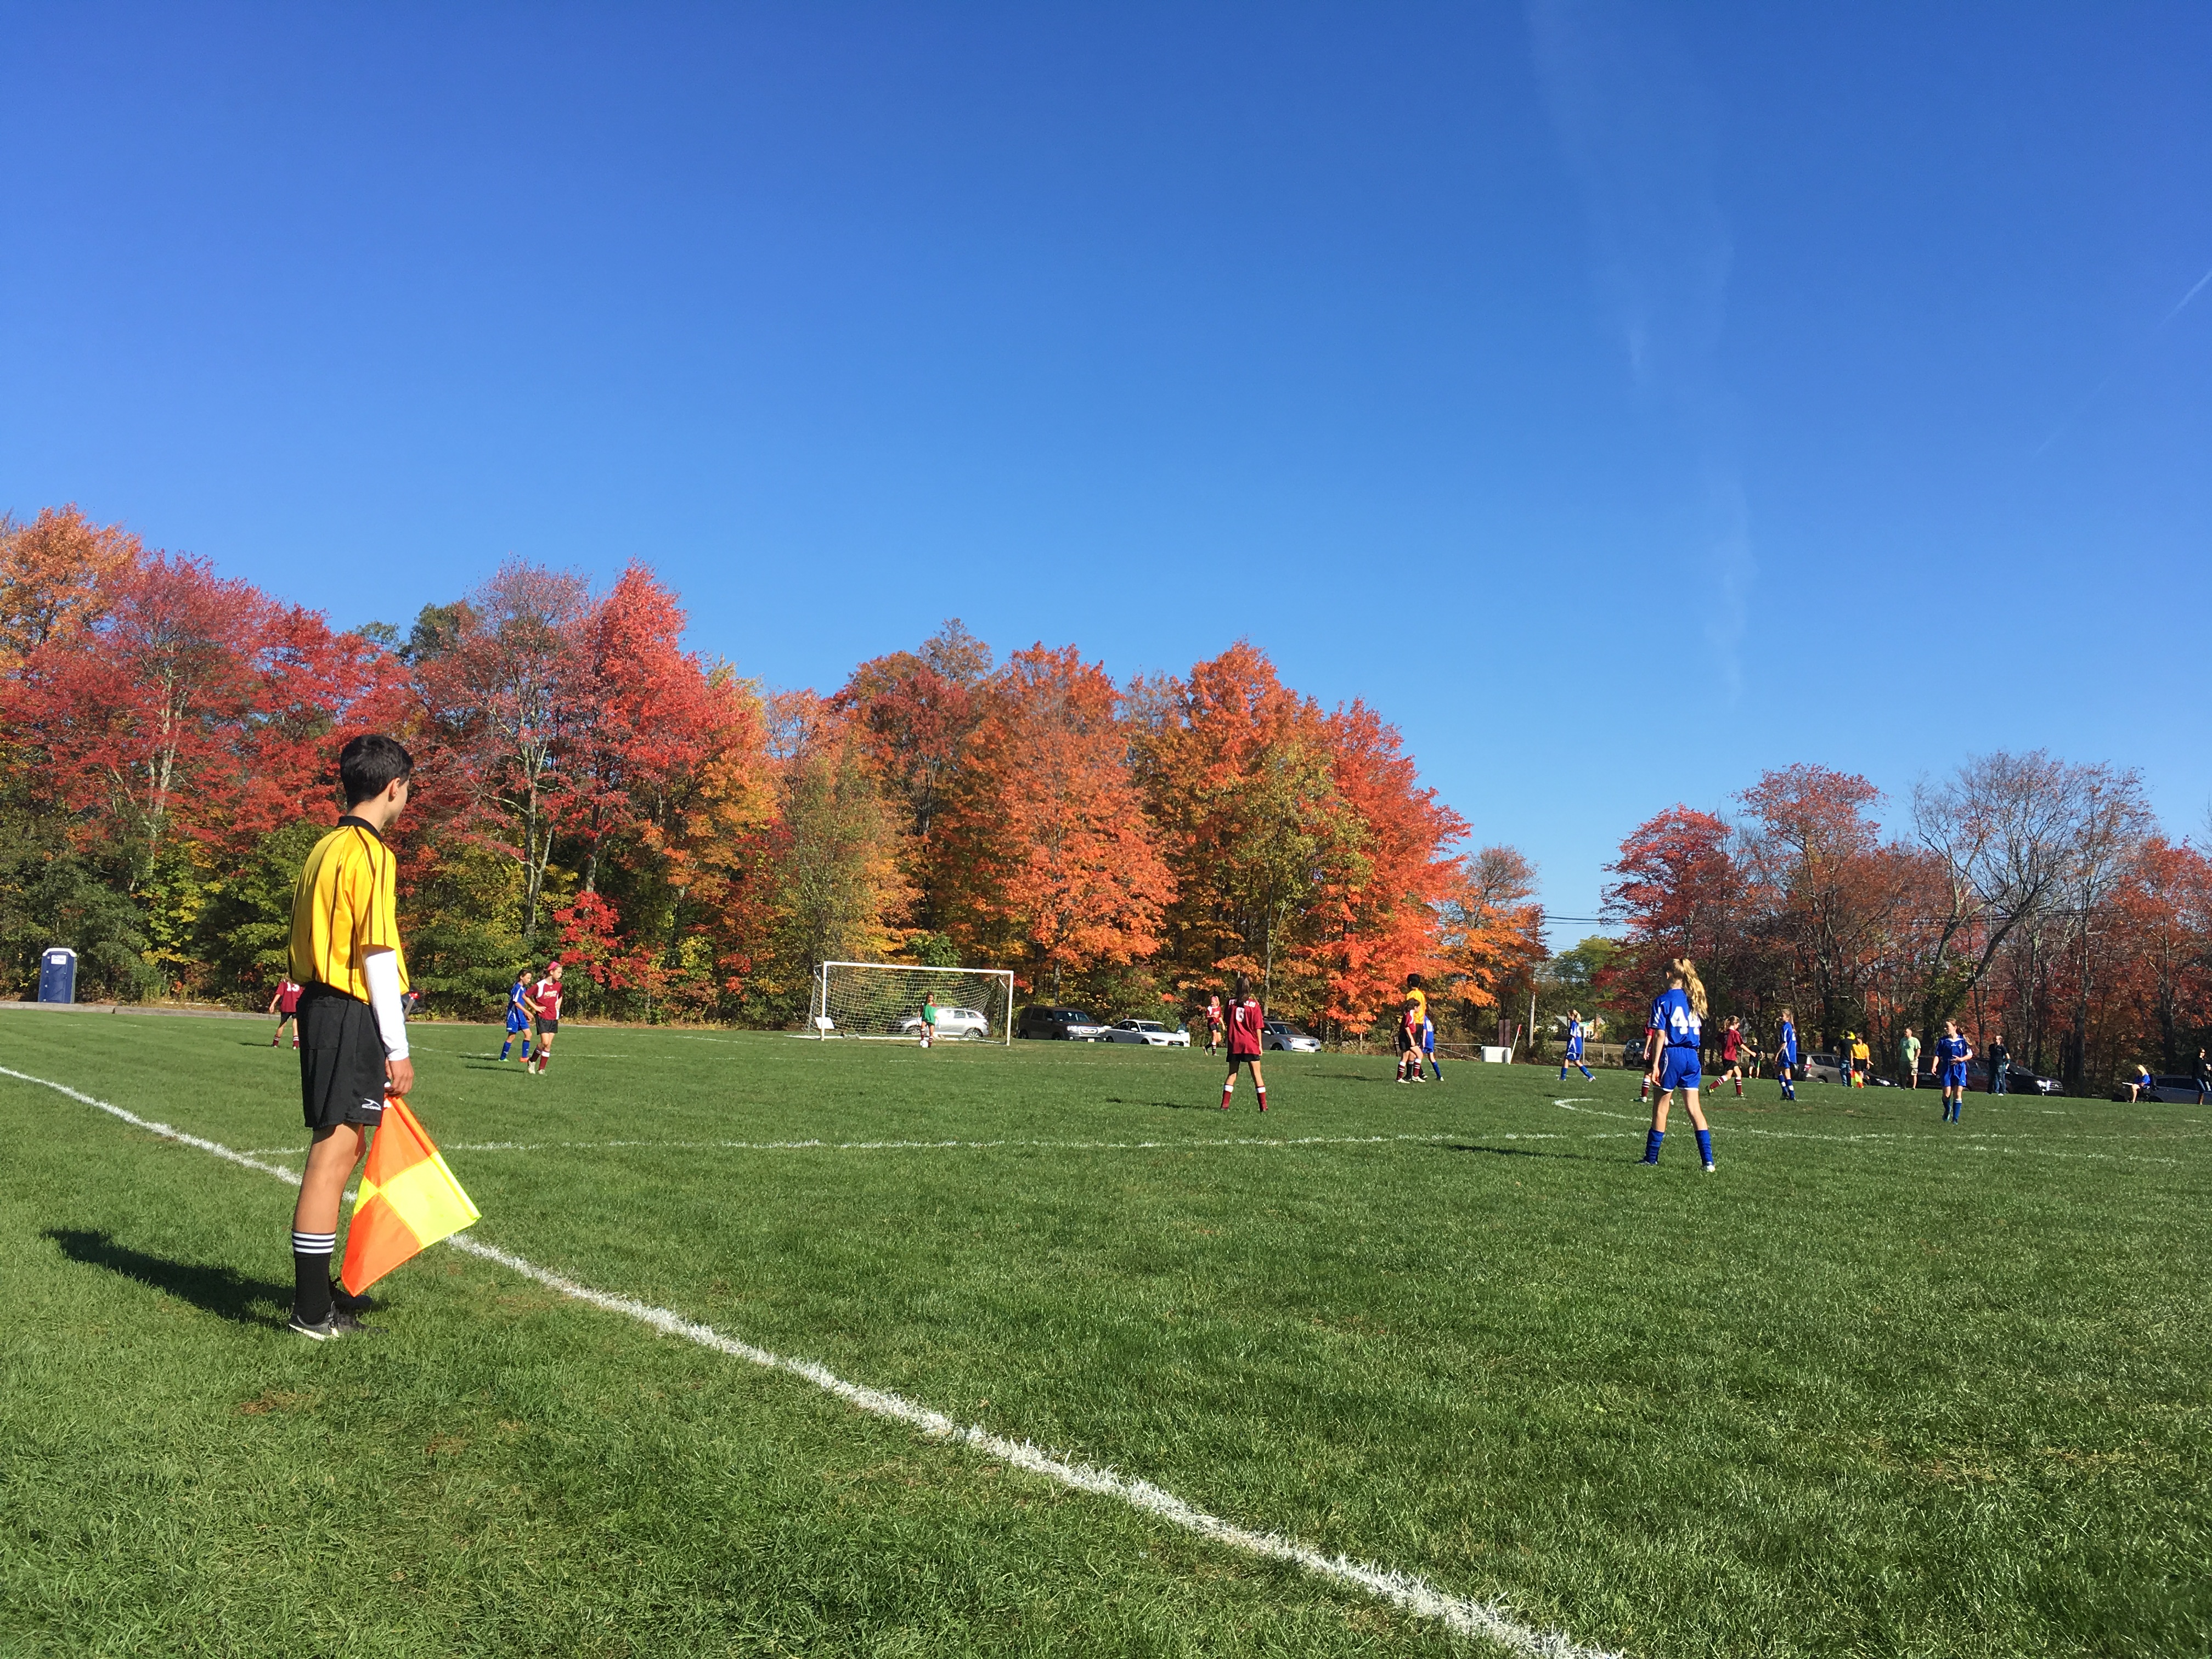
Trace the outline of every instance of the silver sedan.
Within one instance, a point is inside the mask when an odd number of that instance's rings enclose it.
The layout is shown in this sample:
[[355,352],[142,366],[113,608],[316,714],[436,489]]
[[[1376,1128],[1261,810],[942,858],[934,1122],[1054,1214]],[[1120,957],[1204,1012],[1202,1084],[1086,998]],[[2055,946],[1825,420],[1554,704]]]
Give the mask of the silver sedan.
[[1147,1046],[1188,1048],[1190,1040],[1188,1030],[1170,1030],[1159,1022],[1131,1018],[1124,1019],[1108,1028],[1103,1034],[1103,1040],[1114,1042],[1142,1044]]

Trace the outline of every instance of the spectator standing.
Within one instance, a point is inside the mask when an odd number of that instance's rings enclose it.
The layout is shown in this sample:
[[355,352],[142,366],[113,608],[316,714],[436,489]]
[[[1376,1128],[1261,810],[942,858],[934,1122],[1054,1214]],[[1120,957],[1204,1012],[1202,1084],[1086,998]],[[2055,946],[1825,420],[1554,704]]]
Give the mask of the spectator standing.
[[2212,1097],[2212,1057],[2208,1057],[2207,1050],[2201,1046],[2196,1058],[2193,1076],[2199,1106],[2204,1105],[2209,1097]]
[[2008,1077],[2009,1054],[2001,1031],[1989,1045],[1985,1054],[1990,1075],[1988,1092],[1992,1095],[2003,1095],[2008,1093]]
[[1900,1066],[1907,1079],[1907,1086],[1916,1090],[1921,1048],[1920,1041],[1912,1027],[1907,1027],[1900,1042],[1899,1053]]

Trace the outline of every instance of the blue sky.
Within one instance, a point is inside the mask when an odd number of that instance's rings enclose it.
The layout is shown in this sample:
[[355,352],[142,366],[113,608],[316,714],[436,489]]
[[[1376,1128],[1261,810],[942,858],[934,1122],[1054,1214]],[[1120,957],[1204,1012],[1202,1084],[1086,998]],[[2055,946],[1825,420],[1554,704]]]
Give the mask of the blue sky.
[[834,687],[856,659],[915,642],[951,614],[1000,647],[1073,640],[1117,672],[1181,668],[1249,635],[1302,690],[1377,705],[1482,841],[1512,841],[1538,860],[1556,913],[1593,915],[1607,856],[1635,823],[1677,800],[1717,807],[1765,767],[1809,760],[1871,776],[1899,822],[1914,779],[1996,746],[2139,766],[2171,831],[2203,835],[2212,770],[2203,702],[2212,533],[2212,289],[2175,309],[2212,266],[2212,8],[2114,7],[1143,6],[0,7],[0,507],[66,501],[357,623],[454,596],[510,554],[607,575],[642,556],[685,595],[696,646],[775,684]]

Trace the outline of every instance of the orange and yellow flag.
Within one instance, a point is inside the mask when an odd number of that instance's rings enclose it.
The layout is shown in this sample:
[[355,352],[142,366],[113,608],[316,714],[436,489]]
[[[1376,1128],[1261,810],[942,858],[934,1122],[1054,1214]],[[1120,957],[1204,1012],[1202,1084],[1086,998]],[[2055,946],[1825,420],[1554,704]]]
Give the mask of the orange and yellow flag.
[[480,1215],[402,1097],[387,1099],[359,1185],[340,1277],[346,1291],[356,1295],[419,1250],[472,1224]]

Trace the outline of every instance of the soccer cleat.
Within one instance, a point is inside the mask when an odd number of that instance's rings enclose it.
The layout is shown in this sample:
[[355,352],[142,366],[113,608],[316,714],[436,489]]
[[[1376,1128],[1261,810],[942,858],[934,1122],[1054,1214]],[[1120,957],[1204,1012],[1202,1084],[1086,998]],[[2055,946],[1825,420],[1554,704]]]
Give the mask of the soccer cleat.
[[291,1316],[287,1328],[291,1332],[319,1342],[343,1336],[373,1336],[377,1333],[350,1313],[334,1310],[331,1315],[319,1323],[306,1321],[295,1310]]
[[1716,1165],[1711,1162],[1706,1162],[1703,1166],[1703,1173],[1709,1175],[1716,1173]]
[[341,1284],[333,1279],[330,1287],[333,1308],[340,1315],[356,1316],[373,1310],[380,1305],[375,1297],[365,1293],[356,1296],[346,1291]]

